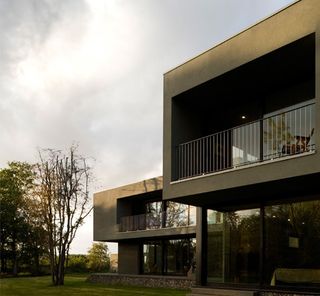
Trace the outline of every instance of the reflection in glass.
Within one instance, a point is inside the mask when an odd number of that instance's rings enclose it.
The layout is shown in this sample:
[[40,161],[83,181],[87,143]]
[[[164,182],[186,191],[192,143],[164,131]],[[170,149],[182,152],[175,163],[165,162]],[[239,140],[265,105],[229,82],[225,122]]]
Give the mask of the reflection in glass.
[[272,285],[305,285],[310,286],[320,284],[320,200],[278,205],[266,207],[265,211],[266,239],[265,282]]
[[166,227],[177,227],[184,226],[195,225],[196,221],[196,207],[191,206],[184,204],[173,202],[168,202],[167,204],[166,217]]
[[143,243],[143,274],[160,274],[183,275],[187,275],[188,272],[194,273],[195,264],[194,257],[195,259],[196,238],[190,238],[186,239],[158,240]]
[[160,241],[157,241],[153,242],[149,242],[144,244],[143,247],[143,270],[145,274],[161,274],[162,272],[162,246]]
[[263,122],[263,129],[264,133],[263,138],[263,142],[264,160],[266,160],[278,157],[311,151],[313,151],[315,147],[314,136],[313,137],[315,124],[314,112],[315,104],[308,104],[304,106],[299,105],[289,107],[292,110],[282,110],[283,113],[275,115],[267,113],[266,118]]
[[237,166],[247,164],[253,162],[258,162],[260,155],[260,122],[254,122],[249,124],[238,127],[233,129],[232,152],[232,160],[233,166]]
[[146,204],[146,229],[157,229],[161,227],[162,219],[162,202],[160,201],[156,201],[154,202],[150,202]]
[[194,206],[189,206],[189,225],[196,225],[196,207]]
[[260,210],[257,209],[222,213],[208,209],[208,282],[237,283],[258,283],[259,265],[260,230]]
[[195,252],[195,239],[178,239],[174,240],[169,240],[167,243],[167,256],[166,258],[167,262],[167,267],[166,274],[186,275],[192,266],[194,258]]

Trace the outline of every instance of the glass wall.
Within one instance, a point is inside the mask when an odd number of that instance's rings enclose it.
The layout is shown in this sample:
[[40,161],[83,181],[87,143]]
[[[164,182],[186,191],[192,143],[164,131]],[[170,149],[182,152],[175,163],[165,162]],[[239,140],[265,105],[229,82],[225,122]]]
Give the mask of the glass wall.
[[145,242],[143,245],[143,274],[159,274],[182,275],[186,276],[189,271],[194,272],[195,262],[194,260],[195,256],[195,252],[196,242],[195,238],[186,239],[159,240],[150,242]]
[[166,215],[166,227],[173,227],[186,226],[195,225],[196,221],[196,207],[184,204],[173,202],[167,202]]
[[149,274],[162,274],[163,264],[162,256],[163,250],[161,241],[154,241],[152,242],[146,242],[143,246],[143,269],[144,273]]
[[[152,201],[145,204],[146,209],[145,224],[145,229],[155,229],[167,227],[178,227],[196,225],[196,207],[184,204],[173,202]],[[137,230],[142,228],[134,228]],[[141,219],[145,218],[142,215]]]
[[178,239],[176,240],[171,240],[167,241],[167,246],[166,244],[167,249],[166,264],[166,273],[169,274],[182,275],[186,275],[190,269],[194,265],[195,245],[195,239]]
[[245,210],[222,213],[208,209],[208,282],[233,283],[257,283],[259,280],[259,256],[260,226],[259,222],[260,218],[260,209]]
[[227,283],[260,284],[268,286],[320,287],[320,200],[315,200],[264,206],[260,208],[226,212],[220,212],[208,209],[207,215],[208,237],[208,274],[207,281],[213,283]]
[[277,111],[272,113],[266,114],[263,123],[263,154],[264,160],[311,151],[315,151],[315,139],[314,135],[315,121],[315,107],[314,100],[309,100]]
[[265,208],[265,233],[266,237],[265,256],[265,283],[272,286],[287,285],[301,285],[312,286],[317,284],[320,285],[320,200],[315,201],[311,201],[269,206]]
[[161,228],[162,224],[162,202],[160,201],[153,201],[155,202],[150,202],[146,203],[146,229],[156,229]]

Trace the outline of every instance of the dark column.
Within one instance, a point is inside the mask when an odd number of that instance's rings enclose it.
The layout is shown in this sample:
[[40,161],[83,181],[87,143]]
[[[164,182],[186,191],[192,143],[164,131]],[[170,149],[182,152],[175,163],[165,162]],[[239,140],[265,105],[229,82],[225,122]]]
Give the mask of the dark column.
[[204,208],[197,207],[196,242],[196,284],[199,285],[206,285],[207,277],[207,210]]
[[259,269],[260,275],[259,280],[260,286],[261,288],[264,284],[264,274],[265,252],[265,244],[266,240],[265,235],[265,209],[263,205],[260,208],[260,258],[259,262],[260,266]]
[[118,245],[118,273],[121,274],[139,274],[140,272],[140,244],[137,242],[128,242],[130,243],[124,242],[119,242]]

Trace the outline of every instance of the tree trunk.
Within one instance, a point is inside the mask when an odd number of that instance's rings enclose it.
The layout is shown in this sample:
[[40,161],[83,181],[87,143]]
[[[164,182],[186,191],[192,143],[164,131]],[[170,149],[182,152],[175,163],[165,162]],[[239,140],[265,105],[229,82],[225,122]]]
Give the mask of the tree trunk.
[[40,265],[39,252],[37,248],[35,255],[34,256],[35,271],[35,275],[40,275],[41,271],[40,270]]
[[13,238],[12,245],[12,253],[13,257],[12,259],[13,267],[12,272],[14,276],[17,276],[18,274],[18,266],[17,257],[16,244],[16,240],[17,239]]
[[57,285],[64,285],[64,272],[65,256],[65,249],[63,248],[62,247],[62,251],[60,255],[58,268],[57,281]]
[[1,267],[0,271],[1,273],[5,273],[6,272],[5,265],[6,265],[5,262],[4,248],[4,244],[5,243],[1,242],[0,254],[1,258]]

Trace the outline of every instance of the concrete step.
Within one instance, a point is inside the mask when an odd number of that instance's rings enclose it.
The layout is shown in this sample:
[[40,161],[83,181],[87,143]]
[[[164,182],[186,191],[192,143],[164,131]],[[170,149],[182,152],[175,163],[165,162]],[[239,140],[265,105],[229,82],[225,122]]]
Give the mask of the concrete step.
[[189,296],[205,296],[209,295],[214,296],[254,296],[254,291],[236,290],[229,289],[203,288],[192,288],[191,293],[190,292]]

